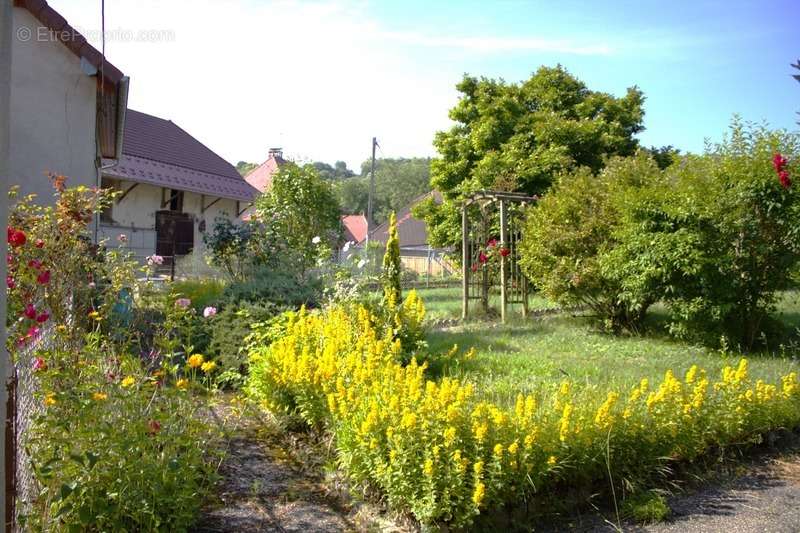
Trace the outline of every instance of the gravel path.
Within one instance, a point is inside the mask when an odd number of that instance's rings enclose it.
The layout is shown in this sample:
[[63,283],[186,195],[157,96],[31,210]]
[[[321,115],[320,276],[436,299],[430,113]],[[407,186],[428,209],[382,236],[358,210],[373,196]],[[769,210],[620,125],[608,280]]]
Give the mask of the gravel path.
[[707,487],[693,494],[674,498],[669,503],[673,515],[670,521],[642,529],[652,533],[702,532],[754,533],[758,532],[791,533],[800,531],[800,456],[796,454],[777,459],[771,459],[750,467],[748,473],[721,486]]

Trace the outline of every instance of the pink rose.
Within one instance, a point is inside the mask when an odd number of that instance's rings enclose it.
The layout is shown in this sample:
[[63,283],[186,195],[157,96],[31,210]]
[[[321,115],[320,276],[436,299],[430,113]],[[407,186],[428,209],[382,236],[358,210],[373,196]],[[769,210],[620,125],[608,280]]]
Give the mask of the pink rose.
[[217,314],[217,310],[214,306],[209,306],[205,308],[203,312],[203,317],[208,318]]
[[45,285],[49,283],[51,275],[49,270],[48,270],[41,272],[37,277],[37,282],[40,284]]
[[39,323],[43,323],[47,321],[50,317],[49,313],[45,311],[40,314],[36,317],[36,321]]
[[36,357],[34,360],[32,367],[34,371],[46,370],[47,369],[47,365],[44,359],[40,357]]
[[33,320],[37,317],[36,312],[34,305],[30,303],[28,303],[25,307],[23,313],[24,316],[32,320]]

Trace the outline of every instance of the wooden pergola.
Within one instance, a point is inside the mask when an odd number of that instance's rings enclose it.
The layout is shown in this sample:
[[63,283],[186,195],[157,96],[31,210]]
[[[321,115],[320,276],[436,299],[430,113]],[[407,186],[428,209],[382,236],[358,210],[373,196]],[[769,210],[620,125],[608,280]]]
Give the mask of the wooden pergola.
[[528,281],[519,268],[518,242],[521,236],[520,207],[535,201],[537,198],[521,193],[481,190],[466,199],[462,206],[462,318],[468,319],[470,310],[470,300],[477,300],[486,314],[489,310],[489,293],[492,286],[499,283],[500,289],[500,319],[506,322],[508,304],[521,304],[523,317],[528,313]]

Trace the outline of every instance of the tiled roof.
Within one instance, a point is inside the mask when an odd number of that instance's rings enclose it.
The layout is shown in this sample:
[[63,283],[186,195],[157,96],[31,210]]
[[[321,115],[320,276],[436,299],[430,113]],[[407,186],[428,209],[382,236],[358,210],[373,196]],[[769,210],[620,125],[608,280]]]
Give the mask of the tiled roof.
[[252,186],[260,192],[266,192],[271,188],[273,175],[278,171],[280,165],[287,163],[281,156],[271,155],[268,159],[247,174],[244,179]]
[[[426,199],[432,196],[437,203],[441,203],[442,199],[441,194],[437,191],[432,191],[414,199],[407,207],[396,213],[398,228],[398,236],[401,247],[419,247],[428,245],[427,236],[428,238],[426,223],[422,220],[416,218],[412,215],[411,211],[414,206]],[[370,238],[376,242],[385,243],[388,239],[388,221],[374,229]]]
[[354,243],[359,243],[365,239],[367,234],[367,221],[365,215],[345,215],[341,217],[342,224],[344,228],[344,234],[343,236],[346,241],[351,241]]
[[244,180],[234,167],[171,121],[129,109],[127,113],[121,159],[118,164],[104,171],[107,176],[169,188],[249,202],[257,195],[257,191]]

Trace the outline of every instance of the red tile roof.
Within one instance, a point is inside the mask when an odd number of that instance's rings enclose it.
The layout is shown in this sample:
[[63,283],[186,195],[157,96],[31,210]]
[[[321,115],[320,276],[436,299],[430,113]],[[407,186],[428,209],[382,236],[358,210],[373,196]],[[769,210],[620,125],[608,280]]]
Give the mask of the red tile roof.
[[279,155],[271,155],[268,159],[247,174],[244,179],[252,186],[260,192],[266,192],[271,188],[273,175],[277,172],[280,166],[286,163],[285,159]]
[[355,243],[359,243],[365,239],[367,234],[367,221],[365,215],[345,215],[341,217],[342,224],[344,228],[344,234],[343,236],[346,241],[351,241]]
[[126,117],[122,158],[117,165],[104,171],[107,176],[169,188],[249,202],[259,193],[245,181],[233,166],[171,121],[129,109]]

